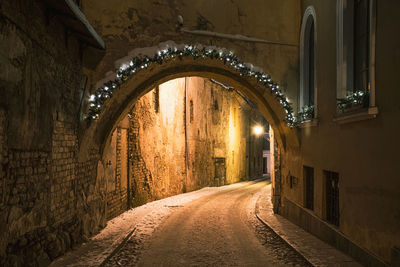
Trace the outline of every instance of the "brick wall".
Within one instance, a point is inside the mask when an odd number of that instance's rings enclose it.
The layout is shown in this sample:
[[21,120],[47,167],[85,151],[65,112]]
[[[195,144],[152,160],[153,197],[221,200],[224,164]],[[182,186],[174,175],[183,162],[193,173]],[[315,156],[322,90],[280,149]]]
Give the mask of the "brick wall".
[[78,41],[72,37],[66,38],[64,26],[55,18],[51,18],[51,23],[46,23],[45,9],[40,1],[15,1],[7,0],[1,2],[0,9],[0,191],[0,266],[9,266],[46,265],[52,260],[97,231],[101,227],[105,225],[105,195],[96,178],[96,174],[99,157],[98,150],[89,151],[86,157],[78,161],[77,154],[79,143],[78,133],[80,108],[83,92],[81,84],[83,78]]
[[127,185],[124,185],[121,183],[126,182],[121,179],[121,175],[122,167],[121,169],[122,161],[122,150],[121,130],[126,130],[119,127],[115,130],[116,134],[116,158],[115,181],[115,186],[114,190],[107,190],[107,218],[110,219],[118,215],[123,211],[127,210],[128,206],[128,198]]

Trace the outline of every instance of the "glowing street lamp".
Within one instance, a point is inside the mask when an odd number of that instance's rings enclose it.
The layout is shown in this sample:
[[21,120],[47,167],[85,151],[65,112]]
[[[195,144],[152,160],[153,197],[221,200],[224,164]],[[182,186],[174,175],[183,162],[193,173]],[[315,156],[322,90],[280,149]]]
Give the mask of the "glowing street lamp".
[[263,134],[264,130],[263,127],[259,126],[261,125],[257,125],[253,127],[253,133],[258,136],[261,136],[259,135]]

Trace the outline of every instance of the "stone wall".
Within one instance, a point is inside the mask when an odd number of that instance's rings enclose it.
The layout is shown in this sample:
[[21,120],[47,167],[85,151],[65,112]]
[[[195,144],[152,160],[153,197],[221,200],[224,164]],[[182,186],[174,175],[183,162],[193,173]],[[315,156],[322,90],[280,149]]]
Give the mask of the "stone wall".
[[105,204],[96,181],[96,167],[99,156],[97,151],[89,151],[88,156],[81,162],[77,161],[79,116],[84,87],[81,85],[84,79],[81,63],[80,44],[74,37],[65,35],[65,28],[55,16],[49,22],[45,14],[45,8],[40,1],[2,1],[0,5],[0,266],[27,266],[46,265],[53,259],[94,233],[104,224]]
[[[257,122],[262,122],[262,116],[250,106],[248,102],[232,88],[227,88],[208,79],[197,77],[186,77],[165,82],[142,97],[136,102],[127,116],[115,129],[106,151],[116,151],[115,154],[107,152],[106,161],[115,162],[116,168],[111,173],[115,175],[109,179],[116,185],[107,189],[107,217],[110,218],[126,210],[126,208],[140,205],[150,201],[198,189],[207,186],[216,186],[233,183],[253,177],[262,177],[262,137],[253,136],[250,127]],[[128,151],[127,168],[129,178],[121,183],[121,150]],[[128,134],[121,139],[120,131],[129,120]],[[127,141],[125,149],[121,145],[124,137]],[[122,184],[126,185],[122,191]]]

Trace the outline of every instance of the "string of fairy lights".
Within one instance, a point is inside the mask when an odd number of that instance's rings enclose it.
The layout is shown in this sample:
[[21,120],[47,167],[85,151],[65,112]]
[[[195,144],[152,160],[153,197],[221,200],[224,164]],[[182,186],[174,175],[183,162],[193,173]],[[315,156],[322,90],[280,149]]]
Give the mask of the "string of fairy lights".
[[236,70],[240,76],[245,76],[257,79],[258,83],[270,89],[270,91],[280,103],[286,112],[286,124],[291,127],[295,126],[299,121],[293,114],[293,109],[291,104],[281,91],[278,84],[273,82],[269,74],[266,74],[260,71],[256,71],[243,62],[239,60],[235,54],[221,49],[200,47],[192,45],[185,45],[182,49],[175,47],[171,47],[158,51],[153,57],[147,56],[134,57],[129,63],[121,66],[117,72],[116,78],[107,82],[94,93],[90,96],[89,103],[88,120],[96,120],[101,112],[103,104],[112,96],[114,91],[130,78],[139,72],[147,68],[153,64],[163,64],[171,60],[181,60],[185,57],[191,57],[194,59],[203,59],[208,58],[223,61],[224,64]]

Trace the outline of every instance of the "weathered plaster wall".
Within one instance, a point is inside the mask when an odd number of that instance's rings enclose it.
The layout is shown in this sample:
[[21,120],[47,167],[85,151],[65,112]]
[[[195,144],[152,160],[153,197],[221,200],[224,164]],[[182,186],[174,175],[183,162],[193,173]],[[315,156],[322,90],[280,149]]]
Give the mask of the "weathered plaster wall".
[[[293,103],[297,105],[298,63],[298,44],[300,25],[300,2],[296,0],[285,0],[281,1],[269,0],[234,1],[192,0],[188,1],[168,0],[146,1],[127,1],[121,0],[113,1],[112,6],[108,0],[82,0],[82,7],[88,19],[107,44],[107,54],[91,78],[93,84],[102,79],[106,73],[119,67],[114,62],[119,59],[128,56],[129,52],[136,48],[149,47],[155,46],[162,42],[169,40],[179,43],[212,45],[219,47],[224,47],[236,53],[242,60],[263,68],[266,73],[270,73],[274,80],[282,86]],[[275,42],[280,42],[294,45],[295,46],[255,43],[187,34],[177,31],[178,15],[183,16],[185,28],[211,31],[235,35],[239,34]]]
[[[132,204],[135,206],[154,200],[181,193],[185,184],[186,177],[185,168],[185,146],[184,115],[185,107],[184,103],[185,89],[185,79],[177,79],[160,85],[158,91],[158,100],[155,94],[155,89],[144,96],[136,103],[131,112],[133,121],[132,122],[134,129],[137,129],[133,136],[134,144],[129,144],[133,152],[133,156],[130,163],[131,168],[130,175],[133,185],[133,190]],[[158,105],[158,109],[156,113],[156,105]]]

